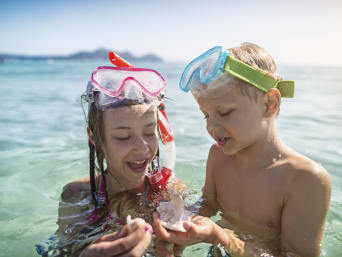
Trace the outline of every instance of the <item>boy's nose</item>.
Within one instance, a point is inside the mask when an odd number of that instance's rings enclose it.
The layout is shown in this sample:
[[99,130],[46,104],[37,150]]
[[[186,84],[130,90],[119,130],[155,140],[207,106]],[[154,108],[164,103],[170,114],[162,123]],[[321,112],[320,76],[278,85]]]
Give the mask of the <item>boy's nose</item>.
[[206,127],[209,133],[210,132],[215,130],[220,127],[219,126],[219,125],[213,118],[209,118],[207,119],[207,123]]

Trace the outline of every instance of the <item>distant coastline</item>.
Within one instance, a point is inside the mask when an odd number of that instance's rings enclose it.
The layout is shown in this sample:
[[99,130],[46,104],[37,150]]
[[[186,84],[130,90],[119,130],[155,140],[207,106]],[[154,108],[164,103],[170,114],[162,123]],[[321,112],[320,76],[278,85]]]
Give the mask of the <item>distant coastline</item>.
[[[68,55],[48,55],[44,56],[32,55],[20,55],[12,54],[0,53],[0,63],[4,62],[7,60],[86,60],[99,59],[108,60],[108,52],[112,50],[100,48],[93,51],[81,51]],[[116,51],[120,56],[130,62],[140,62],[138,61],[147,62],[163,62],[162,58],[154,54],[148,54],[138,57],[127,51],[122,52]]]

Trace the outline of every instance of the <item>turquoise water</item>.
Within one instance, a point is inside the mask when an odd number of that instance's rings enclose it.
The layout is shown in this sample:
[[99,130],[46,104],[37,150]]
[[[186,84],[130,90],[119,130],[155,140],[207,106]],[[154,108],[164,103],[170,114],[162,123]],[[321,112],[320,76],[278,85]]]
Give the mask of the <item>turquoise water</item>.
[[[0,63],[0,244],[0,256],[35,256],[34,244],[45,241],[56,229],[57,210],[59,197],[63,185],[72,180],[88,175],[87,145],[84,118],[80,104],[80,95],[84,91],[91,72],[96,66],[103,65],[103,62],[39,61],[13,62]],[[342,164],[342,68],[331,68],[280,66],[281,73],[284,77],[296,80],[297,88],[295,100],[283,100],[277,124],[282,139],[295,149],[322,164],[329,172],[333,186],[332,199],[324,235],[322,256],[337,257],[342,255],[342,179],[340,175]],[[205,122],[190,94],[185,94],[180,91],[177,84],[184,64],[143,64],[157,69],[164,75],[168,83],[167,96],[173,99],[166,103],[170,121],[175,133],[177,152],[176,174],[198,193],[204,181],[205,163],[209,147],[213,142],[205,130]],[[194,247],[186,251],[186,256],[201,256],[201,247]]]

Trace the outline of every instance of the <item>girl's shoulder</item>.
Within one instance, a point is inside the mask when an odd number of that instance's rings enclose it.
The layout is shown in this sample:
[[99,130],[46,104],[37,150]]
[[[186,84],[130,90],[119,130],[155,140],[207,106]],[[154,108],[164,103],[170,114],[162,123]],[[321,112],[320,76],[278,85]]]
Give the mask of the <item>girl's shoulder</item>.
[[90,182],[89,184],[90,178],[88,177],[80,179],[71,182],[64,186],[61,195],[61,200],[65,202],[75,202],[80,201],[82,197],[83,198],[85,194],[90,193]]

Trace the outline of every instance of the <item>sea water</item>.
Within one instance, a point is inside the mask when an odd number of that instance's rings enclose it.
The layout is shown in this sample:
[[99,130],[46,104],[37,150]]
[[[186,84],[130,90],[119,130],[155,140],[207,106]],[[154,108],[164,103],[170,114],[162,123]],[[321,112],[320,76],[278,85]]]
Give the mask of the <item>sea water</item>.
[[[96,61],[8,61],[0,65],[0,256],[36,256],[34,245],[45,241],[57,228],[56,222],[59,196],[65,184],[75,179],[88,176],[88,151],[85,121],[80,102],[80,96],[84,91],[92,70],[105,62]],[[342,179],[340,175],[342,164],[342,67],[330,67],[280,66],[280,73],[286,78],[295,79],[297,87],[295,99],[283,99],[277,125],[281,138],[292,148],[322,164],[329,172],[333,187],[331,204],[326,222],[321,256],[334,257],[342,256]],[[178,89],[178,81],[185,63],[138,64],[138,65],[158,69],[167,79],[167,96],[171,99],[166,101],[167,113],[175,135],[177,154],[176,175],[182,179],[195,194],[199,197],[205,174],[205,167],[208,150],[213,141],[207,134],[203,117],[190,94],[186,94]],[[199,245],[186,249],[184,256],[206,256],[207,249]]]

